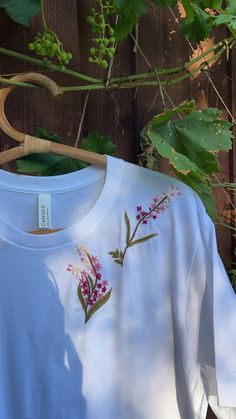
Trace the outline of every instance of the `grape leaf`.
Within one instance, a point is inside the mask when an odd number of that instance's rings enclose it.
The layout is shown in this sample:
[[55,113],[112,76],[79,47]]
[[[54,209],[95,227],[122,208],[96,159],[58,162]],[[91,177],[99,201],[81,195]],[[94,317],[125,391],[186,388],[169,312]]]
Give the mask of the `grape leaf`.
[[[217,156],[217,152],[221,150],[228,151],[232,146],[232,141],[233,135],[230,129],[232,124],[219,118],[221,111],[214,108],[208,108],[201,111],[193,110],[182,118],[174,121],[170,119],[178,113],[183,113],[183,110],[187,108],[186,102],[184,102],[177,107],[154,117],[145,127],[142,131],[142,138],[147,137],[160,155],[168,159],[178,177],[189,185],[198,192],[202,199],[210,216],[215,217],[216,213],[215,201],[212,195],[210,185],[209,174],[219,171]],[[188,109],[193,108],[192,102]]]
[[153,0],[153,2],[156,6],[157,5],[159,4],[167,7],[171,7],[174,8],[177,3],[177,0]]
[[220,13],[216,18],[215,21],[215,25],[218,26],[222,24],[226,24],[228,27],[234,31],[236,31],[236,17],[235,15],[227,14]]
[[40,0],[0,0],[0,7],[4,8],[9,17],[15,22],[25,26],[29,27],[29,22],[30,18],[39,14],[41,10],[41,7]]
[[186,176],[174,170],[174,171],[176,175],[181,181],[185,183],[198,193],[199,196],[204,204],[205,207],[208,214],[213,220],[217,221],[218,219],[217,209],[216,205],[216,201],[212,193],[210,183],[210,178],[207,176],[202,177],[200,173],[198,172],[191,172],[186,175]]
[[[52,153],[35,153],[16,159],[17,172],[37,175],[42,176],[50,176],[63,174],[72,172],[89,166],[90,163],[69,157]],[[100,154],[112,154],[116,147],[107,137],[101,137],[96,131],[87,135],[87,138],[83,138],[81,142],[80,148]],[[58,143],[62,141],[58,135],[49,133],[44,129],[37,127],[36,130],[36,137],[49,140]]]
[[182,3],[186,13],[186,17],[189,22],[195,21],[194,20],[194,13],[191,1],[189,0],[182,0]]
[[216,18],[212,16],[211,16],[199,7],[196,4],[192,3],[192,6],[194,14],[194,20],[189,22],[187,18],[183,20],[180,24],[180,32],[181,36],[186,37],[188,40],[193,41],[198,41],[203,40],[207,38]]
[[235,0],[228,0],[226,1],[227,5],[227,12],[232,15],[236,15],[236,4]]
[[50,133],[44,129],[40,127],[36,127],[36,131],[35,133],[36,137],[53,141],[53,142],[60,143],[61,141],[60,137],[58,135],[54,133]]
[[176,135],[180,136],[182,142],[187,145],[187,143],[191,144],[192,149],[196,145],[197,147],[207,151],[214,152],[221,150],[227,151],[231,149],[232,145],[231,138],[234,136],[230,130],[232,123],[218,119],[220,111],[217,109],[208,108],[201,111],[195,111],[180,120],[173,122],[173,127]]
[[221,8],[223,1],[224,0],[200,0],[199,3],[199,4],[202,9],[206,8],[215,9]]
[[120,41],[126,38],[128,34],[132,31],[133,26],[136,24],[142,13],[147,13],[147,6],[144,0],[114,0],[117,7],[117,12],[119,16],[119,20],[118,21],[114,28],[114,36],[117,41]]
[[87,137],[82,139],[80,147],[86,150],[94,152],[101,154],[111,154],[115,151],[116,147],[115,144],[110,141],[108,137],[101,136],[96,132],[98,131],[93,131],[95,132],[89,133]]

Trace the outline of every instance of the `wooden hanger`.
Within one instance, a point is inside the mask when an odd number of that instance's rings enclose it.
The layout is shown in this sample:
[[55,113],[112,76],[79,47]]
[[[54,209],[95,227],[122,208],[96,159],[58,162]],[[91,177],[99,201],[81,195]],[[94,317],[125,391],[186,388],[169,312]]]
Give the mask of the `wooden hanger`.
[[[13,85],[9,85],[0,89],[0,128],[11,138],[22,144],[7,151],[0,152],[0,165],[24,156],[35,153],[53,153],[63,155],[87,162],[96,165],[103,167],[106,167],[106,156],[97,153],[84,150],[63,144],[57,143],[19,132],[11,126],[6,117],[4,110],[4,105],[8,94],[18,86]],[[54,98],[58,99],[63,95],[63,91],[53,80],[46,76],[38,73],[29,72],[21,75],[16,75],[9,80],[24,82],[31,82],[46,88],[51,93]],[[28,232],[35,234],[44,234],[51,233],[55,231],[64,230],[62,229],[51,229],[49,230],[33,230]]]

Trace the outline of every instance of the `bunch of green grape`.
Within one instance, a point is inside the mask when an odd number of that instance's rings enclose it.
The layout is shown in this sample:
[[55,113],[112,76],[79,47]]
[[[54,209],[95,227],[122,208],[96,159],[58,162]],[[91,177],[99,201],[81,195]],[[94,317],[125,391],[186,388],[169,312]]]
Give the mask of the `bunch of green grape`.
[[44,31],[43,35],[39,32],[34,36],[35,41],[28,44],[28,49],[35,52],[36,54],[46,58],[47,57],[56,57],[59,62],[59,66],[61,69],[65,69],[65,65],[68,64],[72,57],[72,53],[64,51],[62,44],[57,40],[53,34],[48,32],[49,31]]
[[100,11],[96,12],[95,8],[91,8],[91,14],[87,18],[87,22],[90,26],[93,33],[95,33],[95,37],[91,40],[96,44],[97,48],[93,47],[89,49],[89,54],[88,63],[96,63],[103,68],[108,68],[108,59],[110,59],[114,56],[115,52],[114,43],[115,45],[114,30],[110,24],[106,23],[108,16],[113,14],[117,10],[113,0],[98,0]]

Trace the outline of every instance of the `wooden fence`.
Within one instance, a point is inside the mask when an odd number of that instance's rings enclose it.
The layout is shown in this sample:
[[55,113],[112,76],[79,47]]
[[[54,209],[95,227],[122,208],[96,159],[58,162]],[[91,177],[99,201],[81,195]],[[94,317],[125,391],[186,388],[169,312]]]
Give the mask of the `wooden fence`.
[[[80,137],[85,136],[96,129],[99,134],[109,136],[116,145],[116,151],[114,155],[132,163],[138,164],[138,156],[141,152],[139,133],[146,123],[155,115],[163,111],[163,107],[158,87],[151,87],[90,91]],[[147,71],[150,66],[166,68],[177,66],[187,62],[192,53],[191,45],[178,35],[178,14],[173,15],[170,10],[160,7],[154,9],[150,8],[149,13],[142,16],[139,23],[138,32],[134,30],[130,36],[118,46],[112,70],[112,77],[118,77]],[[19,130],[34,135],[37,126],[60,135],[65,144],[74,145],[82,115],[83,107],[87,92],[65,92],[63,99],[57,102],[45,90],[18,87],[6,101],[6,114],[14,127]],[[106,70],[101,70],[96,65],[88,63],[88,49],[92,46],[91,35],[86,19],[93,4],[92,0],[76,1],[51,0],[45,3],[45,12],[47,23],[58,35],[66,51],[72,52],[73,56],[69,67],[84,74],[97,77],[103,77]],[[224,55],[218,64],[210,68],[209,77],[200,76],[194,80],[187,79],[180,84],[167,87],[166,108],[172,107],[187,99],[196,99],[199,109],[206,106],[217,107],[222,110],[226,119],[228,118],[223,101],[235,115],[236,98],[235,93],[236,71],[232,64],[236,55],[234,50],[229,60]],[[27,48],[27,44],[32,41],[36,32],[43,30],[40,16],[32,18],[29,29],[13,22],[0,8],[0,46],[12,50],[33,56]],[[79,79],[57,72],[51,72],[28,62],[1,54],[0,61],[0,76],[31,71],[40,72],[51,77],[61,86],[81,84]],[[217,225],[218,248],[226,267],[230,267],[229,261],[234,257],[235,240],[229,229]],[[234,163],[235,148],[229,153],[220,153],[221,172],[217,176],[222,181],[235,182],[236,167]],[[214,191],[219,211],[230,208],[226,194],[219,188]],[[1,131],[0,141],[1,151],[18,145]],[[174,177],[174,175],[167,161],[161,159],[159,170]],[[227,35],[225,30],[221,29],[214,32],[215,40],[219,40]],[[6,170],[16,172],[15,161],[1,166]],[[211,419],[215,417],[209,408],[207,419]],[[138,43],[135,50],[134,38],[137,37]]]

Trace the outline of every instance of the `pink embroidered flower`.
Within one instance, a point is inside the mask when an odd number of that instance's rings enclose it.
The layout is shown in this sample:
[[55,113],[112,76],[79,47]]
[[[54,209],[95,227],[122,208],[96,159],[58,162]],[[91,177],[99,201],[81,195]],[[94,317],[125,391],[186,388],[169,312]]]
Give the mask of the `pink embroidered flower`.
[[108,280],[104,279],[101,271],[101,265],[97,257],[92,254],[88,249],[83,246],[78,246],[76,250],[80,258],[83,268],[76,265],[68,264],[66,270],[70,272],[75,275],[79,282],[77,290],[78,296],[85,313],[85,324],[93,313],[104,304],[109,299],[111,292],[111,288],[107,293]]
[[[149,219],[156,219],[158,215],[162,213],[170,204],[173,199],[177,196],[182,194],[181,193],[178,187],[177,187],[173,185],[171,186],[170,186],[167,192],[163,192],[159,195],[154,196],[153,201],[149,207],[149,211],[143,211],[141,206],[137,206],[137,212],[136,219],[139,220],[144,217],[143,221],[142,219],[142,224],[147,224]],[[160,205],[158,203],[162,202]]]
[[132,246],[150,239],[158,235],[155,233],[150,234],[147,236],[134,240],[134,238],[140,224],[144,224],[147,225],[149,221],[157,219],[160,214],[168,207],[173,199],[181,194],[178,187],[174,185],[171,185],[167,192],[163,192],[154,196],[152,202],[149,206],[149,210],[145,211],[140,204],[136,206],[137,213],[136,218],[137,222],[132,233],[131,232],[131,227],[130,220],[126,211],[124,215],[126,227],[126,245],[123,251],[118,249],[108,252],[114,259],[115,262],[123,266],[124,258],[128,248]]

